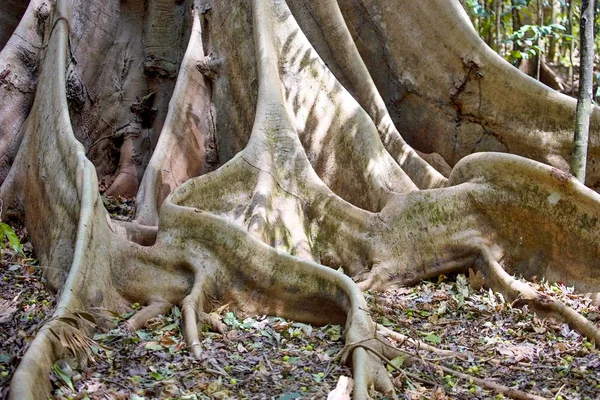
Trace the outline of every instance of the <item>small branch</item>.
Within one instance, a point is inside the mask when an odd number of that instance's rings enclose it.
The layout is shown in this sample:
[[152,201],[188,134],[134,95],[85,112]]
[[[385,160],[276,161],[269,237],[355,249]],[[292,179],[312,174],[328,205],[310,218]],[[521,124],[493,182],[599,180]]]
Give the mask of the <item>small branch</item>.
[[445,357],[454,357],[462,359],[469,359],[469,354],[440,349],[409,337],[394,331],[384,326],[377,324],[377,328],[380,334],[381,334],[385,337],[390,338],[396,341],[401,344],[408,343],[414,346],[418,349],[422,349],[439,355]]

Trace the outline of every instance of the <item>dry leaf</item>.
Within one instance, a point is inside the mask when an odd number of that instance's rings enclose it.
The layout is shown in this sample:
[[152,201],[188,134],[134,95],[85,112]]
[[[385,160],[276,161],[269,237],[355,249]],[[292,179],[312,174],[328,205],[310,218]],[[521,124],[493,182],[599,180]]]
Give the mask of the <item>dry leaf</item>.
[[535,354],[535,348],[531,346],[521,345],[516,346],[503,346],[496,349],[499,354],[510,357],[514,357],[516,363],[522,360],[527,359],[532,361]]
[[483,275],[480,270],[474,271],[473,269],[469,268],[469,273],[468,280],[470,285],[474,291],[478,291],[481,287],[483,287],[485,283],[485,280]]
[[0,298],[0,323],[3,323],[9,321],[14,313],[18,310],[15,306],[16,302],[8,300],[1,300]]

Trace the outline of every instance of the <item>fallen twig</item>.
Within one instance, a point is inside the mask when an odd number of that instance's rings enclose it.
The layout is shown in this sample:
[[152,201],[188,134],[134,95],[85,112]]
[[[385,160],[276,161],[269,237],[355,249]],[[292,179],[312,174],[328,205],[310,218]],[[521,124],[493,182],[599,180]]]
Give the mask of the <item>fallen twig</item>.
[[[546,398],[542,397],[515,389],[487,380],[480,379],[471,375],[462,373],[443,366],[437,365],[423,359],[419,359],[412,354],[404,350],[395,348],[396,351],[403,353],[409,356],[408,362],[413,362],[417,360],[430,367],[437,368],[448,374],[449,374],[473,383],[485,389],[491,390],[517,400],[547,400]],[[389,365],[395,370],[407,374],[402,369],[391,363],[390,360],[378,351],[369,346],[362,341],[362,342],[353,343],[348,345],[346,351],[350,351],[357,347],[361,347],[368,351],[370,351]],[[379,339],[375,339],[387,346],[394,347],[385,343]]]

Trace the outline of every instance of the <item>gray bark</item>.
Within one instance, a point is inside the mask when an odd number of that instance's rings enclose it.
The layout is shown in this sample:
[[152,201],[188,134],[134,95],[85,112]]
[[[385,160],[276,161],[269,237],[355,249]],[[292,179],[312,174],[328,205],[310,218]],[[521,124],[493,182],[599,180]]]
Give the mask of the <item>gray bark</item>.
[[589,133],[590,116],[592,105],[593,73],[594,49],[594,20],[595,0],[583,0],[582,4],[581,15],[580,39],[581,43],[580,79],[578,99],[576,111],[576,118],[573,151],[571,163],[571,172],[579,181],[584,182],[586,173],[587,153]]

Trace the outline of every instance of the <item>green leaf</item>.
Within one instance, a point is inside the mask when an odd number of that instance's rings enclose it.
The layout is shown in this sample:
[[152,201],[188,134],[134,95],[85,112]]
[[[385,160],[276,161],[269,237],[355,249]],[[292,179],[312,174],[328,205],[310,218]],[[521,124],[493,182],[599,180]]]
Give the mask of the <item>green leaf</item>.
[[390,361],[390,364],[393,366],[387,365],[388,372],[391,372],[395,370],[396,369],[392,367],[397,367],[395,368],[399,369],[403,366],[404,362],[404,358],[401,354]]
[[157,332],[161,332],[175,331],[179,329],[179,325],[177,324],[169,324],[157,330]]
[[68,386],[70,390],[74,392],[74,388],[73,383],[71,379],[60,367],[57,363],[55,363],[52,368],[53,372]]
[[146,349],[151,350],[162,351],[164,348],[156,342],[149,342],[143,347]]
[[153,338],[153,333],[151,333],[141,330],[137,330],[136,333],[138,337],[142,340],[147,341]]
[[285,394],[280,397],[279,396],[279,400],[288,400],[301,399],[302,397],[303,396],[299,393],[287,393],[289,394]]
[[437,344],[441,343],[441,338],[438,336],[432,333],[430,334],[429,334],[423,339],[426,341],[432,343]]
[[229,312],[227,313],[226,313],[223,319],[224,323],[235,328],[239,327],[241,325],[234,312]]
[[339,325],[331,325],[325,332],[329,337],[331,341],[336,341],[340,339],[341,337],[341,329]]
[[1,227],[4,235],[8,240],[14,251],[17,252],[22,253],[22,246],[19,239],[12,228],[8,225],[5,223],[0,223],[0,227]]
[[164,380],[166,378],[161,374],[157,372],[153,371],[152,371],[150,375],[152,376],[152,378],[158,381]]
[[93,338],[96,342],[104,344],[110,344],[118,341],[121,337],[121,335],[113,332],[109,332],[107,333],[99,333],[95,334]]
[[142,377],[138,375],[133,375],[135,376],[128,377],[128,378],[133,384],[138,385],[143,381],[143,379]]
[[381,325],[386,326],[384,327],[389,327],[394,325],[394,323],[390,320],[384,316],[380,319],[381,323]]

